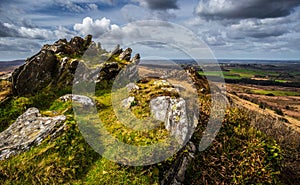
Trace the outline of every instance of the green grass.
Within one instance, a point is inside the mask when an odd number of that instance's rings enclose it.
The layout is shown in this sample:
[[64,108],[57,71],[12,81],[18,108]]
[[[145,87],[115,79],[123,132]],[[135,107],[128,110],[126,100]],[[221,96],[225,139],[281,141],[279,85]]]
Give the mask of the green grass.
[[220,77],[224,77],[224,79],[241,79],[241,76],[237,75],[239,74],[234,74],[229,72],[213,71],[210,71],[206,72],[199,72],[200,75],[205,76]]
[[271,90],[252,90],[251,92],[255,94],[266,95],[274,94],[272,95],[276,96],[300,96],[300,92],[285,91]]
[[254,75],[266,76],[270,75],[275,76],[279,76],[279,74],[275,72],[266,71],[258,70],[254,70],[239,68],[234,68],[229,71],[215,71],[199,72],[199,74],[205,76],[203,75],[217,77],[222,77],[222,76],[226,79],[234,79],[249,78],[253,78],[256,76]]
[[287,83],[289,81],[283,80],[275,80],[275,82],[282,83]]
[[234,74],[238,74],[239,75],[243,78],[252,78],[256,75],[267,76],[267,75],[278,76],[279,74],[275,72],[266,71],[258,70],[252,70],[239,68],[235,68],[230,70],[230,73]]
[[[177,154],[156,165],[134,167],[118,164],[100,156],[86,141],[78,127],[78,119],[74,119],[72,104],[68,102],[62,102],[56,99],[69,91],[65,90],[57,92],[43,91],[31,97],[15,97],[1,104],[1,119],[6,122],[5,127],[9,126],[14,120],[28,108],[33,106],[39,108],[43,115],[51,116],[62,114],[67,115],[66,127],[63,134],[51,141],[49,137],[39,146],[34,147],[27,151],[11,158],[0,162],[0,180],[1,184],[94,184],[159,184],[163,174],[174,162]],[[269,184],[276,183],[281,156],[281,151],[274,141],[268,138],[263,134],[250,127],[248,115],[238,109],[228,109],[222,128],[216,139],[206,151],[196,153],[194,161],[189,166],[185,184],[222,184],[248,184],[252,183]],[[158,146],[171,146],[172,143],[164,141],[169,134],[160,122],[159,127],[149,131],[137,131],[129,127],[118,119],[111,102],[112,95],[110,82],[96,87],[95,99],[99,117],[110,135],[125,143],[137,146],[146,146],[158,143],[164,143]],[[140,119],[145,119],[150,116],[149,101],[155,97],[165,95],[177,98],[178,94],[165,91],[153,85],[153,80],[148,83],[138,84],[141,90],[129,94],[136,97],[136,102],[131,108],[133,115]],[[196,145],[200,142],[204,128],[209,118],[210,97],[203,95],[200,98],[200,123],[192,139]],[[115,152],[122,154],[122,148],[114,148],[108,145],[106,153]],[[128,95],[121,90],[116,99],[120,101]],[[99,124],[88,127],[97,132]],[[132,153],[133,159],[137,159],[141,157],[138,153]],[[91,117],[85,116],[82,120],[86,119],[86,123],[90,123]],[[132,119],[125,120],[127,124],[136,123]],[[92,138],[96,141],[100,138]]]
[[[139,184],[159,184],[161,173],[167,168],[168,164],[172,164],[175,158],[171,157],[165,161],[156,165],[136,167],[131,167],[115,163],[101,156],[92,149],[82,136],[74,119],[70,102],[62,102],[57,100],[51,102],[48,110],[42,111],[47,115],[51,115],[50,112],[64,113],[68,117],[67,126],[63,134],[51,142],[48,138],[39,146],[5,161],[0,161],[0,178],[1,184],[42,184]],[[212,184],[220,182],[226,182],[234,184],[261,183],[265,184],[269,182],[273,183],[277,182],[278,166],[280,156],[280,150],[273,140],[268,140],[264,135],[250,127],[246,114],[236,109],[231,109],[227,114],[224,124],[215,142],[205,152],[197,153],[193,162],[189,167],[186,184],[194,184],[208,182]],[[96,99],[100,117],[108,131],[117,138],[126,143],[136,145],[148,145],[159,141],[165,137],[167,133],[161,128],[149,131],[146,136],[144,132],[131,130],[118,121],[114,115],[111,103],[111,92],[107,89],[98,89],[96,92]],[[209,101],[206,96],[200,98],[203,105],[201,115],[208,114],[206,105]],[[147,113],[148,109],[144,109],[143,104],[139,103],[134,106],[140,106],[140,110],[136,107],[134,114],[139,114],[138,109],[142,116]],[[203,130],[199,129],[193,137],[195,144],[198,144],[201,138]],[[147,99],[154,95],[145,94],[145,96],[139,94],[138,99]],[[141,91],[148,92],[149,88],[153,88],[143,85]],[[26,103],[28,99],[21,98],[17,102],[23,101]],[[198,127],[203,128],[204,124]]]
[[[65,184],[63,183],[72,184],[158,184],[158,174],[153,169],[158,167],[153,166],[149,167],[131,167],[118,164],[103,158],[90,147],[81,134],[73,117],[71,102],[62,102],[58,100],[53,102],[49,109],[51,111],[45,111],[42,113],[50,115],[52,111],[52,115],[63,112],[68,117],[67,126],[63,135],[60,136],[53,141],[45,140],[41,146],[34,147],[30,150],[5,161],[0,161],[0,178],[1,184],[10,184],[12,181],[15,184]],[[101,95],[98,100],[103,100],[102,103],[109,105],[110,100],[108,90],[98,91]],[[110,117],[111,111],[109,115],[101,118],[107,119],[108,123],[111,121]],[[115,128],[114,124],[108,126]],[[103,111],[104,114],[109,112]]]

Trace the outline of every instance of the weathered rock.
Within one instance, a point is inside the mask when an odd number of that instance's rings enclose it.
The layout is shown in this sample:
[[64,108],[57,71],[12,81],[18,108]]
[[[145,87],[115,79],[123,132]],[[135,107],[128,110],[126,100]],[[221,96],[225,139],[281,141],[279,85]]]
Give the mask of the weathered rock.
[[151,113],[154,117],[156,119],[165,123],[165,128],[173,135],[174,135],[177,140],[179,144],[184,144],[190,137],[191,129],[193,129],[194,125],[194,120],[189,120],[189,117],[187,112],[186,103],[184,99],[182,98],[174,99],[167,96],[163,96],[152,99],[150,102],[150,105]]
[[172,165],[171,168],[164,173],[164,177],[161,182],[160,184],[163,185],[182,185],[184,184],[186,171],[188,167],[188,166],[193,160],[194,156],[196,152],[196,148],[193,142],[188,142],[188,143],[179,153],[178,151],[178,155],[175,161]]
[[154,84],[155,86],[160,87],[167,86],[171,86],[171,85],[168,81],[164,80],[157,80],[159,81],[155,81]]
[[[64,59],[59,60],[56,55],[82,55],[86,50],[91,43],[91,36],[87,36],[85,40],[79,37],[75,37],[69,42],[66,41],[66,39],[61,39],[56,42],[52,45],[44,45],[40,52],[32,57],[26,60],[25,64],[21,66],[13,72],[12,77],[12,82],[13,86],[12,91],[14,95],[20,95],[33,94],[51,84],[57,84],[62,74],[64,79],[68,79],[68,83],[62,83],[61,86],[69,85],[72,80],[72,75],[75,71],[79,61],[73,61],[70,63],[67,62],[71,59],[67,57],[62,58]],[[66,69],[70,71],[70,73],[65,73]]]
[[128,109],[130,108],[132,104],[135,100],[135,98],[134,97],[130,97],[126,99],[125,99],[121,102],[123,107],[124,107]]
[[119,59],[122,60],[130,61],[132,52],[132,49],[131,48],[127,48],[126,50],[122,52],[119,56]]
[[136,54],[132,59],[132,63],[138,65],[140,62],[140,54]]
[[[81,79],[93,80],[97,82],[104,81],[110,82],[114,80],[124,66],[124,63],[118,63],[115,59],[127,60],[129,62],[126,66],[126,73],[132,78],[137,76],[136,65],[139,63],[140,57],[138,53],[130,62],[130,58],[132,51],[129,47],[123,52],[119,45],[110,53],[100,48],[92,40],[92,36],[88,35],[85,39],[78,37],[72,38],[69,42],[65,39],[60,39],[52,45],[45,45],[39,53],[26,60],[25,64],[14,71],[11,78],[12,84],[12,91],[13,95],[32,95],[42,90],[46,87],[58,90],[73,85],[75,74],[79,66],[83,67],[76,74],[79,78],[74,81],[76,82]],[[82,54],[88,54],[81,59],[78,58],[84,55]],[[86,65],[78,65],[81,63]]]
[[130,84],[126,85],[126,87],[128,91],[129,92],[133,90],[137,90],[140,88],[134,83],[128,83]]
[[111,52],[110,55],[112,56],[116,55],[120,55],[123,51],[120,47],[119,43]]
[[84,106],[95,106],[95,105],[92,99],[86,96],[72,94],[69,94],[65,95],[59,98],[60,100],[65,102],[68,101],[72,101],[80,104]]
[[38,54],[27,60],[25,64],[21,66],[13,72],[12,76],[12,80],[13,88],[12,90],[15,95],[33,94],[35,92],[47,86],[52,80],[54,76],[58,62],[53,51],[49,50],[41,50]]
[[98,78],[98,81],[105,80],[114,80],[116,76],[117,76],[121,69],[118,64],[117,62],[109,62],[107,63],[103,63],[102,67],[100,71],[100,74]]
[[78,54],[83,55],[86,50],[87,50],[89,46],[92,42],[92,37],[93,36],[89,35],[84,39],[80,37],[75,37],[70,40],[69,44]]
[[[193,84],[200,94],[201,93],[208,93],[210,91],[210,87],[209,86],[206,78],[202,76],[192,67],[188,67],[184,70],[186,70],[193,83]],[[200,91],[203,90],[205,91]]]
[[34,108],[29,108],[25,113],[18,117],[18,119],[8,128],[4,131],[0,133],[0,160],[6,159],[13,155],[15,155],[28,150],[33,146],[38,145],[46,138],[50,135],[52,138],[56,137],[65,126],[63,123],[66,119],[66,117],[62,115],[63,116],[49,117],[41,117],[38,109]]

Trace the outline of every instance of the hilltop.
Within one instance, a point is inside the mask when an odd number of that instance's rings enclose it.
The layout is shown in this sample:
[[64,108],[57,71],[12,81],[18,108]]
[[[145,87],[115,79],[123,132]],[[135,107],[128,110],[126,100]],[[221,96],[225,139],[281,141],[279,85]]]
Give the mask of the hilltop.
[[[209,147],[204,151],[200,152],[198,147],[209,120],[211,111],[211,90],[217,91],[217,87],[210,87],[205,77],[199,75],[196,70],[188,66],[183,69],[174,69],[167,71],[168,77],[162,74],[158,70],[144,69],[140,71],[137,67],[141,57],[138,53],[132,58],[133,49],[129,48],[122,50],[118,44],[111,52],[101,48],[101,44],[92,41],[92,35],[83,38],[75,37],[69,41],[62,39],[51,45],[46,45],[35,55],[27,59],[25,64],[16,69],[10,78],[1,80],[1,88],[5,89],[4,97],[0,104],[0,181],[4,184],[70,184],[245,184],[253,183],[272,184],[281,182],[282,153],[281,147],[277,145],[275,140],[251,126],[251,121],[246,111],[232,106],[227,102],[228,106],[220,131]],[[172,155],[162,161],[144,166],[133,166],[125,164],[133,164],[146,153],[132,153],[129,159],[121,156],[127,152],[119,148],[113,147],[114,139],[133,146],[150,146],[158,143],[169,148],[184,145]],[[93,143],[88,139],[97,139],[108,144],[105,148],[102,156],[93,149],[99,143]],[[95,93],[74,94],[74,86],[83,92],[91,86]],[[102,124],[113,140],[108,140],[99,128]],[[120,154],[121,158],[117,159],[118,164],[108,159],[113,154]],[[155,159],[161,153],[150,151],[148,155],[149,159]],[[190,111],[191,103],[196,103],[198,112]],[[96,117],[88,113],[96,106]],[[147,131],[142,129],[149,124],[156,124]],[[190,83],[179,83],[188,77]],[[101,125],[92,121],[101,118]],[[197,95],[195,102],[192,96],[193,92]],[[81,129],[82,123],[86,125],[85,130]],[[225,98],[223,93],[219,91],[220,97]],[[79,109],[85,116],[77,114]],[[127,114],[134,115],[134,118],[127,117]],[[173,75],[177,80],[169,80]],[[118,86],[116,91],[111,90]]]

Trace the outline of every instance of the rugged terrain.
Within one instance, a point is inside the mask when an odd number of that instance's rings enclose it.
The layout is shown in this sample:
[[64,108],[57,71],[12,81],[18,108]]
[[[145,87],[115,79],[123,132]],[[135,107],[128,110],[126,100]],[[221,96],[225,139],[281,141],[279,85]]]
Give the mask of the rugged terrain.
[[[1,79],[3,96],[0,106],[0,160],[0,181],[5,184],[162,184],[272,184],[287,181],[288,177],[282,170],[282,152],[275,140],[254,128],[247,112],[240,108],[228,105],[220,131],[209,147],[200,153],[198,146],[210,118],[212,91],[218,91],[217,86],[209,87],[207,80],[190,67],[182,69],[146,68],[137,68],[140,58],[139,53],[132,57],[132,48],[123,49],[118,46],[111,51],[107,51],[92,41],[92,35],[85,38],[75,37],[69,41],[62,39],[51,45],[45,45],[40,52],[26,60],[25,64],[16,69],[10,78]],[[129,159],[121,156],[127,152],[121,148],[113,147],[116,140],[134,146],[150,146],[157,143],[168,148],[181,145],[173,156],[157,163],[145,166],[129,166],[146,153],[133,152]],[[108,140],[102,156],[93,150],[98,143],[89,142],[89,139]],[[149,159],[155,159],[159,153],[152,149],[152,153],[148,151]],[[108,139],[99,128],[104,127],[113,139]],[[109,160],[112,154],[116,155],[118,163]],[[191,105],[196,104],[198,108],[198,112],[192,112]],[[96,117],[88,113],[96,107]],[[74,86],[77,91],[84,94],[74,94]],[[144,131],[145,125],[152,129]],[[196,101],[191,95],[196,92]],[[224,99],[222,92],[216,92]],[[86,130],[79,129],[84,124]],[[78,114],[79,109],[85,116]],[[101,124],[94,120],[101,119]],[[116,91],[111,90],[118,86]],[[89,92],[90,87],[94,93]]]

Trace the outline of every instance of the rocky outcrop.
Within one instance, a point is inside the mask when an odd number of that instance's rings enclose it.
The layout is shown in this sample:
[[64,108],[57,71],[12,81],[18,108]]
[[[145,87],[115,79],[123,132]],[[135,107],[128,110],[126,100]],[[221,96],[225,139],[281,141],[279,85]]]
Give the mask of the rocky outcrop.
[[41,88],[43,88],[47,86],[52,80],[53,76],[55,72],[55,67],[58,63],[58,61],[56,57],[54,52],[50,50],[41,50],[38,54],[27,60],[25,64],[15,70],[12,75],[13,93],[13,94],[17,95],[30,94],[35,92]]
[[[46,87],[56,89],[60,89],[72,85],[77,67],[80,63],[84,66],[87,59],[88,61],[90,56],[92,56],[97,60],[93,62],[98,66],[101,62],[100,70],[87,70],[83,67],[82,75],[84,75],[88,78],[94,79],[95,75],[94,72],[97,72],[97,82],[102,81],[112,81],[118,74],[125,65],[128,66],[126,70],[131,73],[133,69],[138,62],[140,57],[138,54],[131,60],[132,48],[127,48],[124,52],[118,44],[115,49],[109,53],[106,51],[101,49],[101,43],[96,44],[92,40],[92,36],[89,34],[86,38],[76,37],[72,38],[69,42],[65,39],[60,39],[52,45],[44,45],[39,53],[26,60],[25,64],[21,66],[13,72],[11,80],[12,82],[12,91],[13,95],[32,95]],[[127,64],[123,63],[125,61],[129,62]],[[87,64],[86,66],[94,68]],[[130,75],[137,75],[135,73]],[[123,62],[122,64],[119,61]]]
[[26,60],[25,64],[21,66],[14,71],[12,75],[12,82],[13,86],[12,91],[14,95],[20,95],[33,94],[51,84],[60,84],[60,86],[70,85],[72,82],[72,74],[74,74],[78,61],[71,60],[69,57],[59,58],[61,56],[82,56],[92,42],[91,40],[92,36],[88,35],[85,39],[79,37],[75,37],[69,41],[68,43],[66,39],[61,39],[56,42],[52,45],[44,45],[39,53],[30,58]]
[[182,98],[177,98],[179,99],[169,97],[167,96],[163,96],[152,99],[150,102],[150,105],[151,113],[154,117],[156,119],[165,123],[165,127],[169,132],[170,130],[171,135],[174,135],[180,145],[184,144],[187,140],[191,139],[190,138],[191,129],[193,129],[194,125],[194,120],[189,120],[188,111],[187,113],[186,103],[184,99]]
[[66,119],[66,117],[62,115],[63,116],[49,117],[42,117],[38,109],[34,108],[29,108],[25,113],[18,117],[18,118],[9,128],[4,131],[0,133],[0,160],[8,158],[11,156],[15,155],[28,150],[33,146],[38,145],[45,139],[49,136],[52,138],[54,138],[63,130],[65,126],[63,123]]
[[119,57],[120,60],[125,60],[129,61],[131,58],[132,49],[130,48],[128,48],[120,54]]

